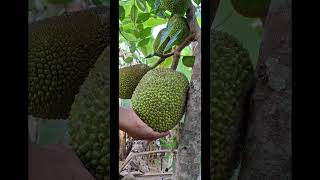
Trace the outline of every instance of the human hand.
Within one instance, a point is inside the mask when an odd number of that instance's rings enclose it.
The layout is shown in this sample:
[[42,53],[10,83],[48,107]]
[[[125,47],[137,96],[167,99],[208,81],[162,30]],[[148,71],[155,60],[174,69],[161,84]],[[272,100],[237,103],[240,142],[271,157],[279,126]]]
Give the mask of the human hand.
[[79,180],[94,180],[93,176],[88,172],[74,152],[70,149],[67,148],[62,145],[50,145],[42,146],[35,144],[29,143],[28,148],[28,180],[70,180],[74,179]]
[[143,140],[155,140],[168,135],[169,131],[160,133],[155,131],[141,120],[133,110],[131,109],[121,108],[120,106],[119,111],[119,124],[120,130],[125,131],[130,136],[134,138],[134,139]]

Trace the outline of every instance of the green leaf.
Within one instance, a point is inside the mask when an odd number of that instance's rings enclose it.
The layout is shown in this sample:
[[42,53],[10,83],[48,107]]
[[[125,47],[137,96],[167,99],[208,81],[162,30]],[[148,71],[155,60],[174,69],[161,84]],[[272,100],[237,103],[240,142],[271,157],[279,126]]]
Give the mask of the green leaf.
[[155,0],[146,0],[149,6],[153,9],[155,6],[154,7],[155,3]]
[[120,28],[124,31],[128,32],[132,32],[133,23],[130,21],[130,23],[122,25],[121,26]]
[[147,45],[149,42],[151,38],[147,38],[145,39],[144,39],[140,41],[139,40],[138,47],[142,47]]
[[142,23],[146,21],[150,18],[150,13],[139,13],[136,21],[138,23]]
[[147,10],[147,6],[145,0],[136,0],[136,5],[137,3],[138,8],[144,12]]
[[167,20],[160,18],[150,18],[144,23],[145,25],[146,26],[153,27],[167,23]]
[[137,7],[136,7],[134,4],[131,8],[130,14],[131,20],[134,24],[136,23],[138,11]]
[[137,27],[138,31],[141,32],[144,28],[143,24],[138,24]]
[[122,21],[125,17],[125,10],[123,6],[119,6],[119,19]]
[[129,64],[130,63],[133,61],[133,57],[127,57],[124,61]]
[[131,42],[130,43],[130,47],[129,48],[131,53],[134,53],[135,52],[137,48],[135,43]]
[[122,31],[121,33],[124,37],[126,40],[135,42],[136,40],[137,42],[137,39],[133,34]]
[[198,6],[201,2],[201,0],[194,0],[194,1]]
[[183,64],[187,67],[193,67],[195,60],[195,56],[183,56],[182,61]]
[[163,62],[159,65],[159,67],[164,68],[169,68],[171,66],[173,59],[171,55],[169,58],[168,58]]
[[151,36],[152,32],[151,34],[152,28],[150,27],[148,27],[139,32],[139,37],[142,38],[148,37]]

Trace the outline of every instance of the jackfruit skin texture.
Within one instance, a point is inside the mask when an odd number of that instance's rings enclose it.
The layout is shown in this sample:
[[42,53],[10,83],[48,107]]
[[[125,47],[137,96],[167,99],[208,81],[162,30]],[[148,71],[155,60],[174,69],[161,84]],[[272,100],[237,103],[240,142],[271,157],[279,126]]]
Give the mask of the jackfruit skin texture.
[[160,8],[166,10],[167,10],[173,14],[177,14],[184,15],[189,7],[190,7],[191,3],[191,1],[189,0],[162,0],[161,3]]
[[141,80],[133,93],[131,101],[133,110],[135,111],[140,118],[144,122],[155,131],[160,132],[168,131],[174,127],[181,119],[184,113],[184,111],[189,82],[186,76],[182,73],[171,69],[161,68],[157,68],[149,71]]
[[253,18],[265,17],[267,15],[269,7],[271,1],[269,0],[231,0],[232,5],[235,10],[240,14],[243,16]]
[[154,52],[161,54],[164,54],[170,52],[171,50],[171,49],[165,52],[165,53],[163,52],[166,46],[170,39],[170,37],[167,37],[164,42],[163,42],[161,46],[159,46],[161,41],[161,37],[165,30],[165,28],[161,29],[157,35],[156,40],[155,38],[153,46]]
[[184,40],[190,33],[190,31],[188,23],[186,18],[180,15],[174,14],[168,21],[167,27],[165,28],[170,28],[168,27],[173,26],[173,28],[169,35],[170,37],[170,39],[174,37],[175,33],[176,33],[181,30],[180,34],[177,39],[178,39],[175,45],[180,45]]
[[70,112],[68,124],[69,125],[70,143],[75,152],[89,172],[94,176],[96,180],[109,180],[110,172],[110,163],[109,165],[110,157],[110,63],[109,56],[110,50],[108,46],[101,55],[92,69],[91,69],[90,73],[81,87],[79,92],[76,96]]
[[130,66],[121,68],[120,70],[119,68],[119,98],[124,99],[131,99],[133,93],[136,87],[140,81],[143,76],[151,69],[148,65],[144,64],[138,64]]
[[110,29],[109,6],[104,6],[71,13],[65,13],[64,15],[52,17],[39,21],[35,22],[29,26],[28,72],[28,112],[33,116],[46,119],[63,119],[67,118],[75,96],[78,92],[80,86],[101,53],[109,43],[110,35]]
[[253,67],[250,60],[248,51],[244,48],[236,38],[224,32],[216,31],[211,31],[210,38],[210,123],[210,168],[211,180],[229,180],[238,164],[240,157],[243,136],[242,131],[245,123],[244,115],[248,108],[246,105],[246,101],[248,97],[248,93],[252,85],[253,71]]

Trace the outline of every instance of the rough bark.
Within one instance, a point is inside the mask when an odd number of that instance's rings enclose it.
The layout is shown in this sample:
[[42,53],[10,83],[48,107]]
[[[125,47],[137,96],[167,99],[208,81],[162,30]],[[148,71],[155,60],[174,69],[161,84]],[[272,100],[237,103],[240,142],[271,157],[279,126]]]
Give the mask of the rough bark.
[[195,18],[194,11],[193,5],[189,10],[187,15],[191,31],[198,33],[196,37],[197,42],[193,43],[193,54],[195,57],[195,63],[193,67],[191,81],[188,93],[188,98],[184,122],[181,128],[178,133],[179,139],[178,145],[177,162],[176,167],[175,178],[179,180],[192,179],[196,180],[200,176],[201,154],[201,51],[201,31],[199,26]]
[[246,145],[246,149],[240,172],[240,180],[259,179],[291,179],[291,161],[292,157],[291,144],[291,110],[292,80],[291,75],[292,71],[291,56],[291,0],[272,0],[265,26],[265,31],[260,50],[260,55],[255,74],[256,82],[252,98],[251,114]]

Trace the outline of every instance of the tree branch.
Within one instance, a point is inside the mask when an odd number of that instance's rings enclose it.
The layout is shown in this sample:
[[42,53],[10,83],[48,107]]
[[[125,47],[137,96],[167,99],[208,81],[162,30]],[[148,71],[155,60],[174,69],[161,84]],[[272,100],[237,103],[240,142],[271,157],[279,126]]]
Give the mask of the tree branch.
[[[166,54],[155,53],[154,55],[160,57],[160,58],[155,64],[151,66],[151,68],[155,68],[156,67],[160,64],[167,58],[171,56],[174,56],[173,61],[174,62],[179,60],[180,57],[180,55],[181,51],[193,41],[195,41],[196,35],[196,33],[192,33],[194,34],[189,35],[178,47],[171,52]],[[177,56],[179,57],[174,57]],[[177,59],[178,59],[178,60],[174,60]],[[173,64],[171,67],[172,68]],[[176,69],[175,67],[174,69]]]

